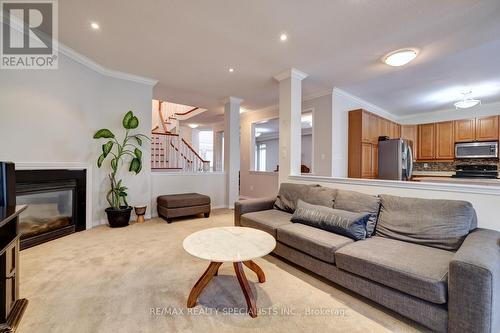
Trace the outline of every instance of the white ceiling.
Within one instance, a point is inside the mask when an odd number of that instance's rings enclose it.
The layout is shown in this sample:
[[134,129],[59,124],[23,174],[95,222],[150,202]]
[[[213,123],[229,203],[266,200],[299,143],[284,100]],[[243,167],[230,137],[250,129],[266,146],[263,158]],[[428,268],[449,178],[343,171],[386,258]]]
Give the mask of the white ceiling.
[[[102,0],[59,0],[59,35],[63,43],[109,68],[160,80],[154,91],[156,98],[210,109],[210,114],[222,112],[221,99],[227,96],[236,96],[244,99],[244,106],[249,109],[257,109],[278,103],[278,87],[271,77],[290,67],[297,68],[311,75],[304,81],[303,94],[307,95],[336,86],[398,115],[404,115],[446,108],[464,86],[489,87],[489,96],[484,97],[485,102],[500,101],[500,0],[311,0],[305,1],[293,0],[156,0],[138,1]],[[419,57],[407,67],[393,68],[379,62],[385,53],[404,47],[418,47],[421,51]],[[90,21],[97,21],[102,29],[95,32],[89,27]],[[279,42],[279,34],[286,31],[290,37],[286,43]],[[228,73],[229,67],[235,67],[235,73]]]

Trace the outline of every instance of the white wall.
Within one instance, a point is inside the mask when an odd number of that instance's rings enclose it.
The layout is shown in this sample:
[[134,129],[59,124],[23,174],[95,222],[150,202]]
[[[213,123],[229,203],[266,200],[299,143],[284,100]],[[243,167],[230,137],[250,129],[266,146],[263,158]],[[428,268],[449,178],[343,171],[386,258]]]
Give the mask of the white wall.
[[[0,76],[0,108],[1,112],[0,133],[0,140],[3,144],[0,153],[0,160],[9,160],[14,162],[32,164],[44,162],[73,163],[77,162],[93,165],[93,179],[88,179],[92,184],[92,204],[94,225],[105,219],[104,210],[108,205],[104,195],[109,187],[107,178],[108,168],[98,169],[96,165],[97,158],[101,153],[101,142],[92,139],[94,132],[101,128],[106,127],[113,131],[118,137],[122,137],[121,122],[123,115],[129,110],[133,110],[141,122],[138,131],[147,134],[151,131],[151,113],[152,85],[114,78],[100,73],[59,53],[59,70],[2,70]],[[145,141],[143,149],[146,157],[142,172],[137,176],[133,176],[123,168],[124,182],[129,188],[129,204],[149,203],[150,183],[149,143]]]
[[330,176],[332,167],[332,124],[332,93],[312,99],[309,99],[302,102],[302,110],[313,109],[313,123],[314,141],[313,145],[314,147],[310,164],[308,164],[309,167],[313,166],[312,171],[315,175],[324,176]]
[[151,212],[152,216],[158,216],[157,211],[156,198],[161,195],[192,192],[204,194],[210,196],[212,209],[226,207],[226,174],[221,172],[209,173],[161,173],[153,172],[151,176]]

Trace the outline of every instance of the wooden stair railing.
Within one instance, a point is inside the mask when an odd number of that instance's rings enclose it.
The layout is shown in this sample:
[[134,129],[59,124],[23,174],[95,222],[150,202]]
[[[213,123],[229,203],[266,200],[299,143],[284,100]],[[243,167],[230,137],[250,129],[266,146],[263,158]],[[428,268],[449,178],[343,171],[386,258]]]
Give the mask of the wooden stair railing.
[[152,135],[152,144],[151,165],[152,169],[174,169],[195,172],[209,171],[210,162],[202,159],[200,155],[194,150],[192,146],[177,134],[153,132]]

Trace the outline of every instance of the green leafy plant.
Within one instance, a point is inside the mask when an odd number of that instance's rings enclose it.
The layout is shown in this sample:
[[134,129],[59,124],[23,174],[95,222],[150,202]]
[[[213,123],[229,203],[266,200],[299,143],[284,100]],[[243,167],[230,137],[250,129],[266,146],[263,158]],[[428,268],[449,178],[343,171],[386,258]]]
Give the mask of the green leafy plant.
[[100,169],[105,160],[110,157],[110,164],[112,172],[108,175],[111,183],[111,187],[106,196],[108,202],[111,207],[115,209],[119,209],[123,206],[129,207],[126,199],[127,195],[127,187],[124,186],[122,180],[116,180],[117,174],[121,166],[125,163],[129,163],[129,171],[138,174],[142,168],[142,152],[140,149],[144,139],[149,140],[148,137],[142,134],[131,134],[130,130],[136,129],[139,125],[139,121],[132,111],[128,111],[125,115],[122,121],[123,128],[126,130],[124,139],[120,144],[113,132],[106,128],[98,130],[93,137],[95,139],[110,139],[102,145],[102,153],[96,162]]

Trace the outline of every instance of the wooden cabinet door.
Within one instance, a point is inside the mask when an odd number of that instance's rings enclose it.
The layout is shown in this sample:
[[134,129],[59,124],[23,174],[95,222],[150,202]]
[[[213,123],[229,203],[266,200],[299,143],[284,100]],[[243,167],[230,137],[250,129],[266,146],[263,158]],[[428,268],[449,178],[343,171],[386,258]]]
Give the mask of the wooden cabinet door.
[[370,142],[374,144],[376,144],[378,141],[378,137],[380,132],[379,119],[381,119],[377,116],[373,114],[370,114],[369,120],[370,122],[369,126],[370,130]]
[[436,145],[435,154],[435,158],[443,160],[443,159],[448,160],[454,159],[454,121],[448,121],[446,122],[440,122],[435,124],[435,139]]
[[457,120],[453,123],[455,123],[455,142],[467,142],[474,141],[476,137],[476,119],[463,119],[461,120]]
[[378,143],[377,145],[373,145],[372,150],[372,173],[371,177],[374,178],[378,178]]
[[390,136],[390,122],[387,120],[383,118],[381,118],[380,121],[380,135],[383,136]]
[[493,141],[499,139],[499,121],[498,116],[492,116],[488,117],[476,118],[476,140],[481,141]]
[[361,154],[361,178],[371,178],[373,173],[372,153],[372,144],[367,143],[363,143],[362,145]]
[[435,124],[426,124],[418,125],[418,160],[431,160],[435,158]]
[[369,113],[365,111],[362,111],[361,122],[362,120],[362,142],[368,143],[371,142],[371,138],[372,132],[370,124],[370,118],[371,118]]

